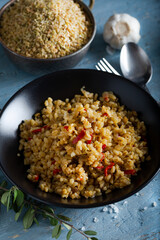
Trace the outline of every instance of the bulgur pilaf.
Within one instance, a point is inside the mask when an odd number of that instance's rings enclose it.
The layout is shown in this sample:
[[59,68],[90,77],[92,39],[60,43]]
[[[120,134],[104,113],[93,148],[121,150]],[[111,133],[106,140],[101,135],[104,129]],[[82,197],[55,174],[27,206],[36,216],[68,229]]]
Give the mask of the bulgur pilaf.
[[146,137],[146,128],[143,121],[138,120],[136,111],[130,111],[118,102],[118,98],[111,92],[104,92],[98,100],[98,94],[88,92],[82,88],[82,95],[75,95],[72,100],[66,99],[65,101],[57,100],[53,101],[50,97],[44,102],[45,106],[40,113],[36,113],[34,119],[24,121],[20,126],[20,141],[19,150],[24,152],[24,164],[29,166],[27,178],[33,182],[37,182],[41,190],[47,192],[54,192],[65,198],[77,199],[83,196],[86,198],[98,196],[104,193],[108,193],[116,188],[122,188],[130,184],[132,175],[135,175],[140,169],[141,162],[149,159]]
[[74,52],[80,49],[87,43],[91,36],[93,29],[90,22],[87,18],[84,12],[78,3],[76,3],[72,0],[17,0],[12,6],[6,9],[4,13],[0,22],[0,36],[8,48],[17,53],[24,56],[29,57],[46,59],[47,58],[55,58],[65,56]]

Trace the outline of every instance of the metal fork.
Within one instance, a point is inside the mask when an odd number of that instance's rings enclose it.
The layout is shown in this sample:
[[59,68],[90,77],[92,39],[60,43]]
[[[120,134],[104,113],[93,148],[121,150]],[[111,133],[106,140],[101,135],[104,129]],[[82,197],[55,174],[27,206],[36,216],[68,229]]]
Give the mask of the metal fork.
[[101,58],[103,59],[101,60],[96,64],[98,65],[95,65],[96,69],[100,71],[101,70],[106,72],[106,71],[110,73],[114,73],[115,75],[119,75],[120,77],[120,75],[111,65],[105,58]]

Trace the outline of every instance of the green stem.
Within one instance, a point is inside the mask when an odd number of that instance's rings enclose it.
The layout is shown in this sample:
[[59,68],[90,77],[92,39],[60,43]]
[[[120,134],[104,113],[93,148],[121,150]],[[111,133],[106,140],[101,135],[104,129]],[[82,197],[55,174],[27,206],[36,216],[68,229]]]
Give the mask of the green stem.
[[75,227],[71,224],[60,219],[54,214],[46,212],[48,211],[41,209],[39,209],[43,212],[48,214],[46,215],[56,218],[59,222],[67,224],[69,226],[81,234],[88,239],[90,238],[83,232]]
[[10,191],[9,190],[0,186],[0,190],[6,191]]

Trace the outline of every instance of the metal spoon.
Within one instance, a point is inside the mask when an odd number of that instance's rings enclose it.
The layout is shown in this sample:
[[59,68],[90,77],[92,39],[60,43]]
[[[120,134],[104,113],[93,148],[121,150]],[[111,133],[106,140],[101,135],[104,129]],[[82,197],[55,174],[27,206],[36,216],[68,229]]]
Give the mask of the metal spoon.
[[136,83],[149,92],[148,88],[147,87],[148,82],[151,80],[152,74],[153,72],[151,64],[147,55],[142,48],[141,48],[136,44],[131,42],[124,45],[123,46],[121,50],[120,57],[120,64],[121,70],[124,76],[132,81]]

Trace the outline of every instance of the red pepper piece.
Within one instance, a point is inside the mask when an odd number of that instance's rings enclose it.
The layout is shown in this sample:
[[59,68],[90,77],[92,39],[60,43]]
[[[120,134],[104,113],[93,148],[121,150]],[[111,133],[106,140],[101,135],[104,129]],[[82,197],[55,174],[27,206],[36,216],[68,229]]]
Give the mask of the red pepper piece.
[[83,179],[82,175],[80,178],[80,181],[84,180]]
[[54,161],[56,160],[52,161],[51,165],[54,165],[56,161]]
[[103,152],[107,146],[105,145],[107,144],[103,144],[102,147]]
[[108,174],[108,170],[112,168],[114,165],[113,161],[112,163],[105,168],[104,173],[106,177]]
[[28,138],[28,142],[29,141],[33,138],[29,137],[31,138]]
[[42,128],[38,128],[40,129],[36,129],[31,132],[33,133],[37,133],[41,132]]
[[75,144],[85,136],[85,130],[82,130],[78,135],[78,136],[73,139],[72,143]]
[[39,175],[35,175],[34,180],[37,181],[39,180]]
[[55,175],[59,173],[60,171],[61,173],[61,169],[54,169],[53,171],[53,175]]
[[46,125],[41,128],[47,129],[50,129],[50,127]]
[[105,101],[107,101],[108,103],[109,99],[108,96],[106,96],[104,97]]
[[50,127],[46,125],[41,128],[33,130],[32,133],[38,133],[42,131],[42,128],[46,129],[50,129]]
[[86,141],[87,144],[91,144],[93,138],[93,134],[89,135],[91,136],[91,139]]
[[103,161],[105,157],[104,153],[100,153],[102,154],[102,158],[100,159],[101,163]]
[[105,113],[101,116],[109,116],[107,115],[109,114]]
[[103,169],[105,167],[103,166],[98,166],[95,168],[99,169]]
[[124,170],[124,173],[128,175],[131,174],[129,175],[134,175],[136,172],[136,170],[132,169],[130,170]]
[[69,129],[69,126],[64,126],[64,130],[65,128],[68,132]]

